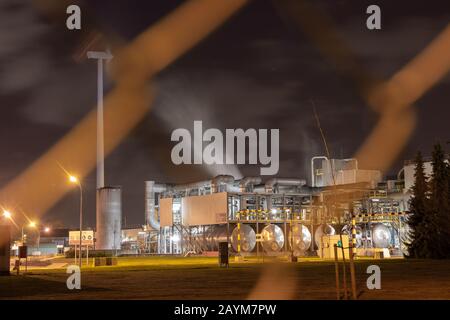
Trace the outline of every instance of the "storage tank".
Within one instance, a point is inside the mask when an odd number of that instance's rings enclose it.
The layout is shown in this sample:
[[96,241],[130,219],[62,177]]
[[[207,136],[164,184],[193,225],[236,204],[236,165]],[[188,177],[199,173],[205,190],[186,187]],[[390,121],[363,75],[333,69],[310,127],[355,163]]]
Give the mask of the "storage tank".
[[97,188],[97,200],[96,223],[96,237],[95,250],[121,250],[121,224],[122,216],[121,193],[121,187],[110,187]]
[[[254,230],[251,226],[246,224],[242,224],[240,227],[241,248],[241,252],[250,252],[255,248],[256,242],[256,235]],[[238,236],[239,232],[237,226],[236,226],[233,231],[231,237],[231,241],[233,249],[237,252],[239,240],[238,242]]]
[[265,252],[269,253],[273,253],[277,252],[281,250],[284,244],[284,234],[281,228],[277,225],[273,224],[270,224],[263,228],[261,233],[262,241],[262,246]]
[[220,242],[227,242],[227,225],[212,225],[210,226],[199,226],[190,228],[189,246],[189,250],[192,250],[196,252],[209,251],[218,251]]
[[199,237],[197,237],[197,240],[201,246],[204,250],[211,251],[219,251],[219,242],[227,242],[227,229],[225,225],[213,225],[208,227],[206,231],[203,234],[199,234]]
[[316,246],[319,247],[321,240],[322,236],[327,235],[335,235],[336,233],[336,231],[334,227],[329,224],[321,224],[316,230],[314,234],[314,238]]
[[290,245],[294,252],[294,256],[299,256],[303,254],[310,248],[312,239],[311,234],[309,230],[306,226],[299,223],[295,223],[292,228],[292,233],[289,238]]
[[381,223],[378,223],[372,226],[372,241],[375,248],[388,248],[391,242],[391,233],[389,227]]

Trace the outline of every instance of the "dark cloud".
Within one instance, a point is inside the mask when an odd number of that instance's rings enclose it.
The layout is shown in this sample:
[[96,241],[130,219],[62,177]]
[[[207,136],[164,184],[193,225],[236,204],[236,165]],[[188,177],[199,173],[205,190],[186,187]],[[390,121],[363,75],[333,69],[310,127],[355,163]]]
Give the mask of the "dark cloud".
[[[333,157],[351,157],[378,118],[367,107],[350,80],[339,74],[302,33],[280,18],[269,0],[253,2],[205,41],[159,75],[155,80],[157,94],[151,113],[106,160],[106,183],[123,186],[124,213],[130,225],[144,222],[143,180],[186,182],[236,170],[243,175],[257,175],[260,166],[219,167],[177,166],[170,163],[170,135],[173,129],[181,127],[191,129],[194,120],[202,120],[205,128],[280,128],[280,176],[309,177],[309,157],[324,154],[324,148],[312,113],[312,102],[316,105]],[[23,0],[2,0],[0,15],[0,96],[2,108],[0,149],[5,152],[1,159],[0,183],[4,185],[60,138],[90,110],[95,106],[96,84],[96,65],[89,60],[77,65],[69,56],[76,43],[57,27],[44,23],[37,12]],[[365,30],[364,2],[346,1],[319,1],[336,22],[339,34],[350,46],[364,67],[383,77],[389,77],[429,43],[450,20],[444,5],[421,5],[405,1],[386,2],[383,12],[383,30],[375,33]],[[125,8],[116,1],[103,0],[90,3],[88,15],[106,32],[114,32],[128,41],[174,7],[179,2],[130,0]],[[449,139],[446,121],[450,116],[448,106],[448,78],[436,86],[417,103],[420,113],[419,125],[403,155],[407,159],[418,149],[428,151],[431,143],[438,139]],[[46,216],[48,220],[57,219],[76,226],[78,196],[73,192],[59,202]],[[95,173],[85,178],[86,212],[87,222],[92,226],[95,221]],[[400,159],[391,171],[396,172],[401,163]],[[17,4],[12,8],[4,4]]]

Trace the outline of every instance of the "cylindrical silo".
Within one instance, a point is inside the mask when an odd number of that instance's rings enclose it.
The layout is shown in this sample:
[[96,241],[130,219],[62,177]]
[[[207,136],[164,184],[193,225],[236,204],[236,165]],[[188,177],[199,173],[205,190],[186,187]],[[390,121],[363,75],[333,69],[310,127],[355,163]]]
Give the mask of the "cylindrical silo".
[[122,216],[121,193],[121,187],[104,187],[97,190],[97,199],[96,222],[96,241],[95,246],[96,250],[120,250],[121,246],[121,224]]

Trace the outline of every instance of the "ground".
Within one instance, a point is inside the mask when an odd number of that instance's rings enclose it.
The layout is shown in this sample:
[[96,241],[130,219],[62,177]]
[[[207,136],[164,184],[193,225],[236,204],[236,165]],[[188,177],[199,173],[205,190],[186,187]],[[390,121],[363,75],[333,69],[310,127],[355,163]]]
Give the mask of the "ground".
[[[264,272],[272,263],[252,260],[236,263],[232,262],[229,268],[218,268],[217,258],[209,257],[137,257],[135,258],[119,258],[118,266],[100,267],[84,267],[82,271],[82,290],[68,290],[66,286],[67,275],[65,268],[49,269],[29,269],[26,275],[0,277],[0,299],[246,299]],[[450,261],[390,259],[382,260],[366,259],[356,261],[356,271],[358,299],[450,299]],[[289,273],[289,282],[294,283],[293,291],[295,299],[336,299],[334,263],[315,259],[302,259],[296,263],[283,262],[277,265]],[[381,290],[368,290],[366,284],[367,277],[366,268],[373,263],[381,267]],[[61,260],[56,263],[72,263],[72,260]]]

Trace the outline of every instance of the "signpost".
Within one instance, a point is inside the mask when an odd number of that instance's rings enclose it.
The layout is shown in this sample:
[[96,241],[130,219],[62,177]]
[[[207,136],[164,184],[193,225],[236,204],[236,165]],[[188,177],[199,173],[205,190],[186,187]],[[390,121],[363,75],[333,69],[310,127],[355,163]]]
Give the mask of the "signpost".
[[[86,262],[88,265],[89,261],[89,246],[93,246],[94,244],[94,231],[92,230],[83,230],[81,233],[81,242],[80,240],[80,232],[78,231],[69,231],[69,245],[71,246],[75,246],[75,256],[76,254],[76,246],[80,244],[81,243],[81,246],[86,246]],[[80,251],[79,258],[81,262],[82,255],[81,253],[82,251],[80,246]],[[75,258],[76,260],[76,255]]]
[[19,246],[18,254],[19,262],[17,268],[17,273],[18,275],[20,271],[20,267],[21,259],[25,259],[25,270],[27,273],[27,267],[28,261],[27,257],[28,253],[28,250],[26,245],[21,245],[23,246]]

